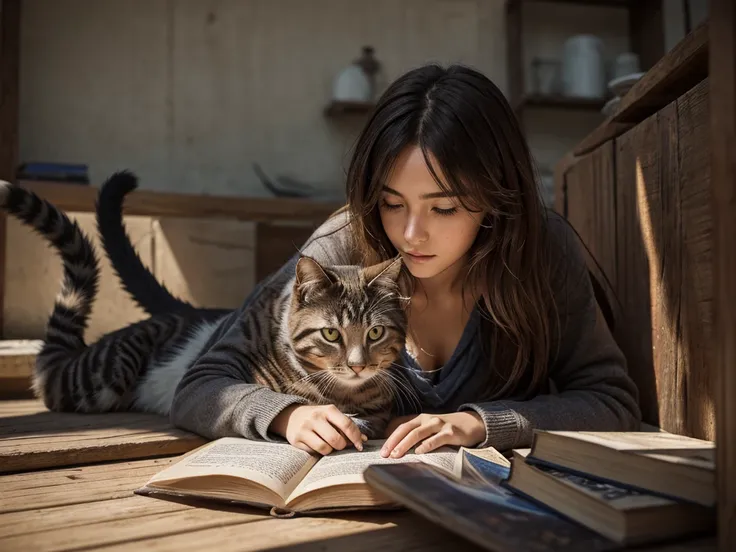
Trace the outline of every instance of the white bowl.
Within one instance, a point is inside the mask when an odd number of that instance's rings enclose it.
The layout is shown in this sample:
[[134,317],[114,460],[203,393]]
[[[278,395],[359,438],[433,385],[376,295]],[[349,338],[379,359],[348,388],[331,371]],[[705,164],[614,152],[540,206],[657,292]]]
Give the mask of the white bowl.
[[615,78],[608,82],[608,89],[616,96],[623,97],[645,73],[641,72],[637,72]]

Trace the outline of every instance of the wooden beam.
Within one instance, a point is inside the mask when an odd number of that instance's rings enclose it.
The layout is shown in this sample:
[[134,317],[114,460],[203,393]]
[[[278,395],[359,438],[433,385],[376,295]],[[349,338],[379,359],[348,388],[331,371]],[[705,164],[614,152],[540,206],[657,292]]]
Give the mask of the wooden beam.
[[629,4],[629,23],[632,51],[639,55],[642,71],[647,71],[657,63],[664,55],[664,38],[662,0],[639,0]]
[[525,91],[523,59],[522,20],[522,7],[521,2],[515,1],[509,1],[506,5],[506,10],[505,15],[506,21],[507,63],[508,85],[510,102],[512,106],[516,107],[519,103]]
[[711,0],[710,47],[715,54],[710,59],[711,144],[714,238],[714,278],[715,290],[713,303],[715,314],[714,368],[717,384],[716,401],[716,421],[719,550],[724,552],[736,550],[736,277],[736,191],[736,7],[733,0]]
[[[13,180],[18,163],[18,126],[19,90],[20,0],[0,0],[0,179]],[[0,336],[3,328],[2,314],[3,310],[5,267],[6,226],[5,214],[1,212],[0,217]]]
[[[158,217],[217,218],[270,222],[275,220],[290,221],[303,221],[321,223],[343,205],[302,199],[216,196],[151,191],[138,189],[127,196],[124,205],[124,214]],[[87,185],[21,180],[18,184],[34,192],[63,210],[71,212],[94,212],[98,189]]]
[[19,50],[20,0],[0,0],[0,179],[13,180],[18,162],[18,120],[19,98]]

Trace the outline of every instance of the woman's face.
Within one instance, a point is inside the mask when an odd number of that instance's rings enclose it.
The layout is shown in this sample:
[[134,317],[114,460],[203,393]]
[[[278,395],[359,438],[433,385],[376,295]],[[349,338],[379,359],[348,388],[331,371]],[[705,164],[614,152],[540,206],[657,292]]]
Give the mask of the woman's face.
[[[467,261],[467,254],[478,233],[484,213],[465,210],[456,198],[447,196],[438,186],[428,168],[420,149],[414,146],[407,149],[398,159],[389,181],[383,189],[379,207],[383,227],[390,241],[399,252],[410,273],[418,279],[429,279],[443,273],[451,267],[459,270]],[[442,172],[433,160],[436,174],[443,179]]]

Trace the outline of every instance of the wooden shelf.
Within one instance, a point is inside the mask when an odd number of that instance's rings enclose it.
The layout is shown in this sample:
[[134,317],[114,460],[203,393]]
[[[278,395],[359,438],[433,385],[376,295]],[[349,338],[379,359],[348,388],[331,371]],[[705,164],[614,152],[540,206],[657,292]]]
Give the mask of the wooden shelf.
[[329,116],[333,116],[345,114],[363,114],[368,113],[374,109],[375,105],[373,102],[335,101],[334,100],[325,108],[325,115]]
[[531,107],[552,108],[578,110],[585,110],[600,111],[606,103],[606,99],[592,99],[572,97],[561,95],[552,95],[548,96],[536,94],[527,94],[517,103],[516,112]]
[[688,34],[666,54],[643,77],[639,79],[622,99],[614,113],[584,139],[573,151],[574,156],[580,156],[591,152],[605,142],[626,132],[634,125],[642,121],[667,105],[708,77],[709,71],[709,32],[710,24],[707,20]]
[[[342,205],[337,203],[303,199],[222,196],[161,192],[138,189],[127,196],[124,205],[124,212],[129,215],[201,218],[228,218],[260,222],[283,221],[300,221],[320,224]],[[94,212],[98,189],[92,186],[41,181],[19,180],[18,184],[34,192],[64,211],[77,212]]]

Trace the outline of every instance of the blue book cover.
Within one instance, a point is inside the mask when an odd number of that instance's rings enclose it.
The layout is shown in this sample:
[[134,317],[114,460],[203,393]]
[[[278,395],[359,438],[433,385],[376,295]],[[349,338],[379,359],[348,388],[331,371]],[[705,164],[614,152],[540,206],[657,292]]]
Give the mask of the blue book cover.
[[[371,465],[364,473],[364,478],[369,485],[401,505],[488,550],[496,552],[511,550],[518,552],[595,552],[621,549],[620,545],[529,501],[517,495],[490,479],[484,484],[468,481],[453,480],[431,466],[421,463]],[[484,466],[494,478],[509,468]]]

